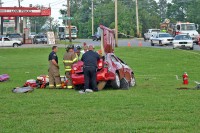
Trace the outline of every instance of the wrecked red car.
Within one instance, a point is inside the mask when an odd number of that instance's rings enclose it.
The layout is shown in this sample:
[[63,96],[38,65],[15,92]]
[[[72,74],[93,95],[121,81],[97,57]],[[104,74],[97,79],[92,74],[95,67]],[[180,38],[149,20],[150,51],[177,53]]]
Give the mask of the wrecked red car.
[[[101,43],[102,57],[98,62],[97,76],[98,88],[99,90],[103,89],[106,84],[110,84],[113,88],[121,88],[128,89],[128,88],[136,85],[136,83],[133,70],[125,63],[120,59],[113,53],[114,51],[115,44],[114,35],[114,31],[102,25],[100,25],[100,26],[102,33],[101,32],[102,39]],[[72,76],[72,81],[75,87],[82,86],[83,88],[84,82],[83,65],[83,61],[79,61],[73,65],[72,69],[72,73],[71,78]]]

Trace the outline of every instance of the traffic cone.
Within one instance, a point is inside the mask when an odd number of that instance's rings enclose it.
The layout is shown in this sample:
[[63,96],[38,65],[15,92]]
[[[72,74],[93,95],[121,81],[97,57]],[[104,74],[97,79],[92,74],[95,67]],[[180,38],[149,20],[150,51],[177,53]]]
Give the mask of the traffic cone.
[[131,45],[129,41],[128,43],[128,47],[131,47]]
[[138,46],[141,47],[142,47],[142,42],[140,40]]

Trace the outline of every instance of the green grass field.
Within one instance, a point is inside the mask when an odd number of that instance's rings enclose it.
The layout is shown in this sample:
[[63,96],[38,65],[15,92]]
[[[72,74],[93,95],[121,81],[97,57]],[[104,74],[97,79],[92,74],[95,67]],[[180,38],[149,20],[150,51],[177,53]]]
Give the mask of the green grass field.
[[[134,69],[137,85],[129,90],[115,90],[111,88],[94,93],[82,95],[73,90],[60,90],[38,89],[31,93],[23,94],[15,94],[11,92],[12,88],[23,85],[27,79],[33,79],[42,74],[47,74],[48,64],[47,58],[51,48],[40,48],[24,49],[16,48],[0,49],[0,74],[7,73],[11,76],[9,82],[0,82],[0,132],[15,133],[27,133],[32,132],[36,133],[67,132],[111,132],[115,133],[130,132],[159,132],[166,133],[170,132],[178,133],[199,132],[200,124],[200,91],[196,90],[178,90],[175,88],[183,87],[181,75],[186,71],[189,76],[189,87],[195,87],[194,81],[200,81],[199,69],[200,63],[200,51],[189,51],[162,49],[158,49],[138,47],[120,47],[115,50],[115,54],[121,58]],[[65,50],[60,48],[58,53],[60,66],[61,70],[61,74],[64,74],[64,68],[62,62],[62,57]],[[176,79],[175,75],[179,76],[180,80]]]

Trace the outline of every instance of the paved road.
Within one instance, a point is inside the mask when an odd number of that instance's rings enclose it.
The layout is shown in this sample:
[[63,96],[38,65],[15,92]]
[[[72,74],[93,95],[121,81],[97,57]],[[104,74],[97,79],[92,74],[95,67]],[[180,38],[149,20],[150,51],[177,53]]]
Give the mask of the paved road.
[[[118,44],[120,46],[128,46],[129,43],[132,46],[136,46],[149,47],[153,47],[151,46],[149,41],[144,42],[143,39],[139,39],[135,38],[133,39],[119,39]],[[100,46],[100,41],[92,41],[92,39],[77,39],[74,41],[79,42],[80,42],[79,45],[83,46],[81,45],[85,42],[88,44],[92,44],[96,46]],[[20,47],[21,48],[34,48],[41,47],[39,48],[46,47],[52,47],[52,45],[44,44],[25,44]],[[172,49],[172,46],[152,46],[155,48],[161,48],[168,49]],[[200,50],[200,46],[198,45],[194,45],[194,50]],[[61,45],[60,43],[59,47],[65,47],[65,45]],[[1,46],[0,48],[2,48]]]

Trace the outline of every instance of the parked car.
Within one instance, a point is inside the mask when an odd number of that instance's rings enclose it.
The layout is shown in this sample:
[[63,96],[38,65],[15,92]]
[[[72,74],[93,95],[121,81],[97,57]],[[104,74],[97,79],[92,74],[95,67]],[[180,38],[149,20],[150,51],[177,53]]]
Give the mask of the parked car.
[[147,33],[144,33],[144,41],[149,40],[150,40],[150,38],[159,32],[160,32],[160,29],[149,29],[145,32]]
[[161,45],[162,46],[163,45],[172,44],[173,38],[169,33],[159,33],[150,38],[151,44],[151,46],[157,45]]
[[95,41],[101,40],[101,35],[97,32],[92,36],[92,40],[94,41],[97,40]]
[[[125,63],[120,59],[113,53],[114,49],[114,31],[108,28],[101,25],[100,26],[104,35],[102,38],[103,40],[103,45],[101,45],[102,49],[104,49],[102,55],[103,55],[101,59],[98,62],[97,67],[98,65],[97,72],[97,77],[98,89],[99,89],[101,90],[104,86],[100,88],[99,87],[99,84],[105,83],[105,85],[110,83],[113,88],[123,88],[127,89],[131,86],[135,86],[136,85],[136,81],[134,75],[134,71]],[[72,81],[72,82],[75,87],[84,85],[83,63],[84,62],[80,61],[76,62],[78,63],[73,64],[71,73]]]
[[3,46],[8,47],[17,47],[22,45],[21,41],[15,40],[11,40],[7,37],[1,37],[0,40],[0,46],[5,47]]
[[47,36],[45,35],[36,35],[35,37],[34,35],[33,42],[35,44],[40,44],[38,43],[46,44],[47,42]]
[[32,40],[36,35],[36,33],[35,32],[31,32],[29,35],[29,36]]
[[22,44],[23,42],[23,37],[18,33],[8,33],[10,34],[6,34],[6,37],[10,38],[12,40],[16,40],[21,41]]
[[190,48],[188,49],[193,50],[194,46],[192,38],[187,34],[178,34],[180,35],[176,35],[173,41],[173,49],[178,48],[185,48],[183,49]]

